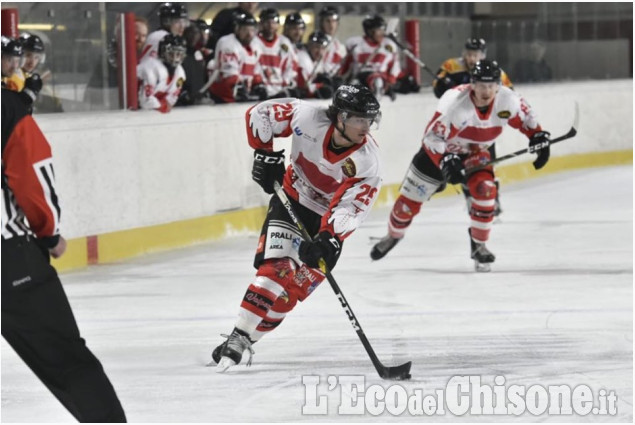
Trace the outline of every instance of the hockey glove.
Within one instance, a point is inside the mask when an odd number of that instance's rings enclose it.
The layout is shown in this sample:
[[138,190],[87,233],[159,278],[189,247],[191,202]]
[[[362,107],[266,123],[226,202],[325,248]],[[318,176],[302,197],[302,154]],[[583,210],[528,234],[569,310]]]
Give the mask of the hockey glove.
[[250,95],[257,98],[258,100],[262,101],[267,100],[268,96],[267,90],[265,84],[260,83],[262,84],[257,84],[253,86]]
[[320,264],[320,259],[323,259],[329,272],[335,267],[341,253],[342,243],[337,236],[332,235],[326,231],[322,231],[313,242],[302,241],[299,247],[299,257],[308,267],[315,268],[319,268]]
[[39,74],[32,74],[31,76],[25,79],[24,83],[24,87],[22,93],[27,95],[31,102],[29,102],[25,95],[23,96],[26,102],[28,103],[33,103],[36,99],[38,95],[42,88],[43,84]]
[[285,161],[284,150],[276,152],[271,152],[257,148],[254,153],[254,160],[252,170],[252,179],[256,182],[263,188],[266,193],[271,194],[275,193],[273,185],[275,180],[281,184],[286,170],[284,162]]
[[529,153],[537,153],[538,155],[536,159],[533,163],[534,168],[538,170],[545,166],[549,159],[550,155],[550,142],[549,137],[550,133],[545,131],[538,131],[532,135],[529,141]]
[[446,182],[453,184],[465,183],[466,179],[464,174],[462,172],[465,170],[462,159],[457,154],[453,153],[449,153],[442,158],[440,162],[440,166],[442,174]]

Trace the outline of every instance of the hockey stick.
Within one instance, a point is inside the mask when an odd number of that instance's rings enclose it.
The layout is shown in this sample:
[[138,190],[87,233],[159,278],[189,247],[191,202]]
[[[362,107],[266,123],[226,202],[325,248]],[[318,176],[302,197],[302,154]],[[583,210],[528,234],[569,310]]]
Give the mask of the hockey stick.
[[390,39],[404,52],[404,54],[416,63],[423,69],[427,71],[433,79],[436,79],[436,76],[430,68],[422,61],[417,57],[402,43],[398,40],[395,33],[388,33],[387,36]]
[[[380,377],[384,379],[403,380],[411,379],[410,371],[412,362],[408,362],[399,366],[387,367],[382,364],[375,353],[351,308],[335,280],[327,268],[323,259],[320,259],[320,268],[325,275],[332,288],[339,300],[351,323],[368,354]],[[310,235],[295,213],[291,204],[286,194],[281,186],[278,182],[274,182],[274,190],[288,212],[292,220],[305,239],[310,242],[312,239]]]
[[[466,170],[462,170],[462,175],[468,175],[483,169],[487,167],[511,158],[530,152],[530,148],[525,148],[509,154],[492,160],[484,164],[479,165]],[[579,122],[579,107],[576,100],[574,111],[574,121],[570,130],[565,134],[549,141],[549,146],[559,142],[573,137],[577,134],[577,130]]]

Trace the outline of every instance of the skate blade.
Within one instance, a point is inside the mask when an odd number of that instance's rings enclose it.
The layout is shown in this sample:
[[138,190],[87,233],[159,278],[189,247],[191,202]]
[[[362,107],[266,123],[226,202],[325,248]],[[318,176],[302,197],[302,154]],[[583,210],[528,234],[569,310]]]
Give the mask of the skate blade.
[[217,366],[216,367],[216,373],[222,373],[226,372],[229,368],[236,365],[234,361],[227,357],[222,357]]
[[481,263],[475,260],[475,271],[478,272],[489,272],[491,271],[491,267],[490,263]]

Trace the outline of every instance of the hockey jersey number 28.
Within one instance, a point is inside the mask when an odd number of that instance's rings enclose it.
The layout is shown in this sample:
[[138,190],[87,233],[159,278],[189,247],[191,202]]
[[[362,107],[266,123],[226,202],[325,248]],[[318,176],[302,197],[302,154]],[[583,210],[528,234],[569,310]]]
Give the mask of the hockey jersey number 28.
[[343,239],[350,235],[362,222],[376,200],[381,183],[380,173],[379,150],[377,143],[369,134],[362,143],[354,146],[339,154],[329,149],[333,133],[337,131],[326,114],[326,108],[313,106],[307,102],[289,98],[272,100],[260,103],[249,109],[246,114],[247,132],[250,146],[255,149],[273,150],[273,137],[292,137],[292,145],[289,166],[286,173],[283,186],[285,191],[302,205],[322,216],[321,231],[325,230]]

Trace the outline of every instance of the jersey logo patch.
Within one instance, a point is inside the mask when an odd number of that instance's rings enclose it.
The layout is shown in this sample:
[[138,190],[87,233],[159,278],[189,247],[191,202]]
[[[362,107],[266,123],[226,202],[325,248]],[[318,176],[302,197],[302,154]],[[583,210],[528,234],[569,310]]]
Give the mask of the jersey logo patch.
[[348,177],[354,177],[356,174],[356,166],[354,162],[351,158],[347,158],[342,166],[342,172]]
[[506,110],[498,112],[497,116],[500,118],[505,119],[507,119],[511,117],[511,112]]
[[281,46],[281,48],[284,52],[288,52],[289,50],[289,46],[285,44],[281,43],[280,48]]
[[182,78],[180,78],[178,79],[176,84],[177,88],[181,88],[183,85],[185,80]]
[[299,127],[297,126],[296,126],[293,131],[295,131],[293,132],[299,136],[301,136],[303,133]]
[[385,48],[387,51],[392,53],[393,52],[393,48],[392,46],[388,44],[388,45],[385,46]]

